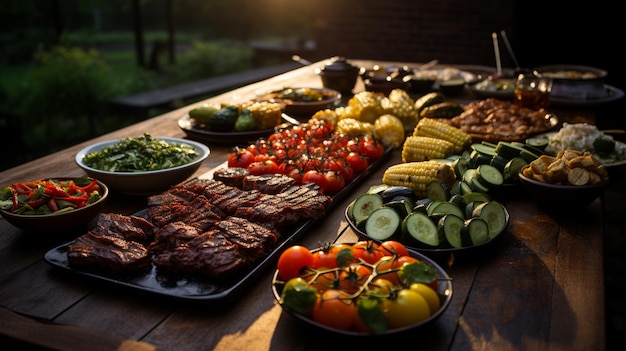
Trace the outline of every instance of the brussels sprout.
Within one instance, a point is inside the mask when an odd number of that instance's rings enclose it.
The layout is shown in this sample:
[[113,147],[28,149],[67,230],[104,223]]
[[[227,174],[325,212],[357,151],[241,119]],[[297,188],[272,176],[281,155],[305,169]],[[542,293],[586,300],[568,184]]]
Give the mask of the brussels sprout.
[[230,105],[223,108],[216,112],[210,117],[208,121],[209,129],[213,131],[220,132],[229,132],[233,130],[236,122],[239,116],[239,108],[235,105]]
[[255,119],[251,112],[247,109],[243,109],[239,115],[237,119],[234,127],[235,131],[248,131],[255,130],[256,126]]

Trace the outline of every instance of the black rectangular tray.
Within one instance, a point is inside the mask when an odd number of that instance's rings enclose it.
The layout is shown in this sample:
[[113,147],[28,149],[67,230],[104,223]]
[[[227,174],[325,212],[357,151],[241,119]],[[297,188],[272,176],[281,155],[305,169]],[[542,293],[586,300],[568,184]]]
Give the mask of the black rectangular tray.
[[[236,297],[241,291],[266,269],[275,264],[281,252],[306,232],[314,224],[314,220],[308,220],[302,223],[293,226],[284,231],[280,239],[270,254],[235,276],[227,280],[215,280],[193,277],[176,277],[160,275],[156,267],[152,264],[151,269],[137,273],[120,275],[107,272],[97,272],[81,270],[70,266],[67,259],[67,249],[74,241],[67,242],[48,251],[44,257],[45,261],[52,265],[83,276],[109,282],[114,284],[170,297],[187,300],[215,301],[229,300]],[[332,210],[336,202],[346,196],[352,189],[381,165],[394,150],[390,148],[386,150],[384,155],[371,164],[367,169],[356,177],[340,191],[332,196],[331,204],[326,212]],[[212,178],[213,170],[200,176],[200,178]],[[145,209],[135,215],[145,216]],[[225,167],[226,163],[213,169]]]

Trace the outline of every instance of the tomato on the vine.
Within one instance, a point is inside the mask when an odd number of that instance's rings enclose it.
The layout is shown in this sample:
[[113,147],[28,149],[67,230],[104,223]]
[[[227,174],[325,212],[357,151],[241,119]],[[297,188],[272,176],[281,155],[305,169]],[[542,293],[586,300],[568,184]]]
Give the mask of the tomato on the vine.
[[304,173],[302,180],[302,183],[314,183],[324,192],[326,192],[328,187],[328,181],[325,175],[322,173],[316,170],[309,170]]
[[338,172],[329,170],[324,173],[327,182],[326,187],[326,192],[331,193],[335,193],[339,191],[344,188],[345,184],[345,180],[342,175]]
[[386,311],[385,311],[391,328],[399,328],[410,325],[415,324],[427,319],[431,315],[429,306],[426,300],[416,291],[409,289],[400,289],[397,293],[394,299],[389,299]]
[[386,240],[388,241],[384,241],[380,244],[380,248],[385,255],[391,256],[395,254],[398,257],[405,256],[409,256],[409,252],[404,244],[398,241],[390,240]]
[[352,246],[353,252],[354,257],[362,260],[368,263],[373,264],[377,263],[384,255],[383,251],[379,249],[379,244],[373,241],[367,240],[363,240],[356,243]]
[[314,321],[332,328],[343,330],[349,330],[355,322],[357,310],[356,305],[344,291],[332,289],[328,289],[318,299],[313,309],[312,318]]
[[359,153],[368,158],[371,162],[381,157],[384,153],[384,146],[379,141],[372,137],[362,137],[359,143]]
[[349,293],[354,293],[361,288],[368,278],[372,273],[372,269],[364,264],[354,263],[345,268],[339,275],[339,284],[341,289]]
[[348,164],[356,174],[358,174],[364,171],[369,165],[368,159],[357,152],[351,151],[346,157],[346,161]]
[[293,311],[306,315],[311,315],[319,294],[318,290],[311,286],[307,281],[300,277],[296,277],[288,280],[284,286],[281,295],[282,305]]
[[279,276],[282,280],[287,281],[293,278],[299,277],[306,267],[312,267],[314,263],[314,257],[312,252],[306,247],[299,245],[293,245],[283,251],[279,257],[277,265],[278,273]]
[[334,268],[338,267],[336,259],[336,253],[329,248],[327,249],[323,249],[313,252],[314,260],[313,267],[317,269],[322,268]]
[[272,160],[268,159],[263,161],[256,161],[251,163],[247,168],[251,175],[275,174],[280,172],[277,164]]
[[235,168],[235,167],[240,168],[247,168],[250,163],[254,162],[256,156],[252,152],[247,149],[243,148],[238,148],[229,155],[227,162],[228,167]]

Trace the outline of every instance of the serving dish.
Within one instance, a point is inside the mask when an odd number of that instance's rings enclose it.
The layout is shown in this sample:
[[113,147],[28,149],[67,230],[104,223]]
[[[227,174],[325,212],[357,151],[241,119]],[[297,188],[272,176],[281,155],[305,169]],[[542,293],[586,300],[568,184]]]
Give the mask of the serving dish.
[[591,185],[574,185],[552,184],[527,177],[521,169],[518,176],[523,189],[532,198],[541,206],[550,210],[558,211],[563,210],[582,209],[589,205],[590,203],[603,194],[604,190],[608,186],[608,181],[603,182]]
[[604,87],[605,94],[601,96],[596,98],[586,99],[579,99],[555,96],[550,96],[550,101],[551,105],[557,106],[568,107],[591,107],[608,103],[622,99],[624,96],[624,91],[618,88],[605,84]]
[[[341,99],[342,95],[339,91],[327,88],[293,87],[286,87],[281,89],[260,94],[255,100],[258,101],[267,101],[283,105],[283,112],[290,115],[305,117],[310,117],[316,112],[330,107]],[[319,100],[307,101],[312,96],[321,98]]]
[[184,131],[187,136],[195,140],[213,143],[233,145],[248,144],[260,138],[266,137],[273,133],[274,129],[270,129],[254,131],[234,132],[217,132],[209,131],[204,129],[194,128],[189,115],[187,114],[178,120],[178,125],[180,129]]
[[546,128],[542,130],[538,130],[535,132],[516,135],[500,135],[493,133],[482,133],[470,131],[466,132],[472,136],[472,142],[487,142],[496,143],[500,141],[517,141],[522,142],[527,139],[531,137],[539,135],[547,132],[556,127],[559,123],[559,118],[555,114],[549,113],[545,115],[547,123]]
[[[616,168],[621,166],[626,165],[626,160],[622,160],[609,158],[603,158],[596,155],[596,156],[602,164],[604,166],[608,168]],[[537,137],[549,139],[553,136],[557,134],[557,130],[552,132],[542,133],[535,136]],[[558,151],[548,145],[545,150],[547,154],[555,156]],[[616,147],[618,147],[621,149],[626,150],[626,143],[616,140],[615,139]],[[584,150],[578,150],[581,151],[586,151]]]
[[[317,322],[301,314],[294,312],[287,308],[284,308],[280,302],[284,283],[280,281],[277,270],[273,276],[271,289],[274,297],[284,311],[298,320],[310,326],[341,335],[361,337],[390,335],[416,329],[431,324],[441,316],[448,307],[452,299],[453,293],[452,280],[444,269],[432,260],[421,253],[409,249],[409,255],[430,266],[436,271],[438,279],[436,291],[440,301],[440,308],[428,318],[420,322],[408,326],[392,329],[377,333],[352,330],[341,330]],[[313,253],[321,249],[311,250]]]
[[[420,252],[437,253],[460,252],[465,252],[472,251],[487,246],[500,237],[508,225],[510,218],[509,212],[505,209],[506,223],[503,230],[496,235],[481,244],[457,248],[451,247],[437,247],[415,246],[405,243],[400,239],[394,239],[402,242],[408,249]],[[372,240],[378,243],[382,241],[374,239],[369,236],[355,223],[350,215],[350,207],[354,204],[353,200],[346,208],[344,211],[344,217],[350,227],[357,235],[365,240]]]
[[105,183],[112,189],[121,193],[132,195],[148,195],[160,192],[187,179],[194,174],[208,157],[210,153],[209,147],[201,143],[184,139],[158,136],[154,139],[159,139],[171,144],[180,144],[192,147],[198,152],[199,156],[192,161],[186,164],[170,168],[150,171],[135,172],[125,171],[126,172],[100,170],[87,165],[83,162],[83,158],[87,155],[93,152],[98,152],[121,141],[121,139],[111,140],[97,143],[86,147],[79,151],[75,156],[75,163],[81,168],[90,176],[100,180]]
[[494,98],[502,100],[513,100],[514,94],[514,78],[495,78],[493,79],[487,79],[468,85],[470,92],[475,96],[479,98]]
[[[48,233],[52,232],[56,233],[65,232],[69,232],[85,228],[103,209],[108,199],[109,194],[109,190],[106,184],[99,180],[95,180],[99,188],[100,199],[94,203],[75,209],[58,213],[35,215],[23,215],[14,213],[0,209],[0,214],[11,224],[27,232]],[[85,185],[94,180],[93,178],[61,177],[51,179],[63,181],[73,180]]]
[[[209,302],[221,300],[229,300],[235,297],[270,265],[274,263],[284,248],[298,238],[314,225],[314,221],[309,220],[293,226],[284,232],[274,248],[267,256],[247,269],[228,280],[222,281],[203,279],[168,278],[159,275],[155,267],[148,271],[133,275],[122,275],[98,273],[76,269],[70,266],[67,259],[67,250],[72,241],[66,243],[49,250],[44,257],[49,264],[79,275],[105,281],[117,285],[183,300],[192,300]],[[352,188],[358,184],[380,165],[387,158],[383,156],[374,162],[341,190],[334,194],[328,211],[332,210],[334,204],[351,192]],[[198,178],[211,178],[214,170],[227,167],[227,161],[204,174]],[[139,216],[145,216],[145,210],[135,213]],[[391,153],[393,149],[387,149],[385,155]]]

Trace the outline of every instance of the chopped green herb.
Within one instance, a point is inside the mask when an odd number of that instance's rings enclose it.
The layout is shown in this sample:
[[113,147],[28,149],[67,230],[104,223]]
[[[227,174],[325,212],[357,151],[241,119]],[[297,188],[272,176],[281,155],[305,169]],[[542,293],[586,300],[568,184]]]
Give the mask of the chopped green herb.
[[163,140],[152,137],[150,134],[146,133],[141,137],[129,137],[122,140],[99,151],[90,153],[83,157],[83,162],[90,167],[101,170],[115,172],[134,172],[151,171],[171,168],[187,164],[197,159],[200,155],[198,151],[190,145],[169,143]]

